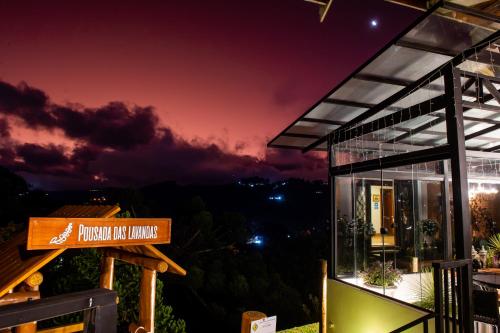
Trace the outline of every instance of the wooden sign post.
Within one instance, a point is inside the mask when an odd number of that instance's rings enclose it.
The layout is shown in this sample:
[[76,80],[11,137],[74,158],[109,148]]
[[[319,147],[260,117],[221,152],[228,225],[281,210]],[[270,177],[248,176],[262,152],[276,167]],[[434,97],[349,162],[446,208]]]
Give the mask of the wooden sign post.
[[171,235],[171,219],[165,218],[161,219],[155,218],[42,218],[34,217],[29,220],[27,247],[28,250],[101,247],[122,246],[170,243]]
[[[138,323],[130,323],[129,332],[136,333],[154,333],[155,296],[156,292],[156,274],[168,271],[184,276],[187,272],[155,248],[152,244],[165,244],[171,242],[171,218],[112,218],[111,215],[94,218],[69,217],[66,213],[61,217],[30,217],[27,238],[27,250],[54,250],[63,251],[69,248],[79,248],[102,247],[102,257],[100,283],[101,288],[113,289],[115,260],[119,260],[142,268],[142,275],[140,284],[139,317]],[[81,331],[83,323],[79,323],[77,328]],[[113,209],[113,216],[119,210]],[[31,333],[36,329],[34,325]]]

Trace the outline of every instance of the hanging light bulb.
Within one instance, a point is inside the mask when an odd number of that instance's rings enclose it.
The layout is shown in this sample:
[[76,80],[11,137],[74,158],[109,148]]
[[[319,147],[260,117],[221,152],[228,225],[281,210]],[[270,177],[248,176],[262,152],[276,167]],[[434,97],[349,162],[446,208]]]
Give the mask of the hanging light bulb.
[[468,192],[470,200],[471,199],[473,199],[476,195],[481,194],[497,194],[498,192],[498,190],[494,187],[484,187],[482,183],[477,183],[477,185],[476,186],[472,186],[470,187]]

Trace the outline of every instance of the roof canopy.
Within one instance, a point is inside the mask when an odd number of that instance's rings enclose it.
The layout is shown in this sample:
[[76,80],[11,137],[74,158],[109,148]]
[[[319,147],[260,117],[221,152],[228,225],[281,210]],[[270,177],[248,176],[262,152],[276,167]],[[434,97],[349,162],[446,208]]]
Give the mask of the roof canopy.
[[[466,137],[468,149],[495,151],[500,139],[500,106],[499,102],[500,76],[500,58],[498,0],[484,10],[460,5],[472,2],[464,0],[451,3],[440,1],[348,77],[335,87],[294,122],[268,143],[268,147],[308,150],[326,150],[326,136],[365,125],[365,127],[377,120],[385,120],[415,108],[422,109],[429,104],[431,109],[419,116],[393,124],[391,128],[383,127],[383,137],[381,131],[371,131],[369,136],[363,136],[364,148],[383,149],[384,143],[392,143],[387,149],[401,149],[408,151],[409,146],[431,146],[440,145],[446,137],[444,118],[444,83],[439,71],[451,62],[462,71],[466,134],[475,133],[480,134]],[[483,86],[489,98],[481,99],[482,106],[478,108],[474,103],[479,100],[478,91],[483,89],[482,77],[487,79]],[[419,1],[397,1],[417,3]],[[482,0],[482,9],[486,6]]]

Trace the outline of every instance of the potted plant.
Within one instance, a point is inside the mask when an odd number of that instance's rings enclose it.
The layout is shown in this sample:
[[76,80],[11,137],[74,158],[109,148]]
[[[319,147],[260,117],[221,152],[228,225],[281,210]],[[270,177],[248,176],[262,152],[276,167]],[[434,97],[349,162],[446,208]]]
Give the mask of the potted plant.
[[434,242],[434,238],[438,230],[438,224],[436,220],[432,219],[424,219],[420,221],[420,225],[422,233],[424,237],[424,247],[427,247],[432,246],[433,242]]
[[434,285],[433,272],[432,268],[424,268],[420,274],[420,279],[416,280],[411,280],[409,291],[415,301],[412,303],[415,305],[429,310],[434,311]]
[[392,261],[387,261],[384,266],[380,261],[376,261],[370,266],[366,272],[361,273],[364,283],[368,286],[375,287],[396,288],[398,283],[402,280],[401,272],[397,269],[393,267]]
[[489,250],[493,252],[495,254],[492,258],[493,263],[493,267],[498,267],[499,258],[500,254],[500,234],[495,234],[491,236],[490,236],[488,240]]

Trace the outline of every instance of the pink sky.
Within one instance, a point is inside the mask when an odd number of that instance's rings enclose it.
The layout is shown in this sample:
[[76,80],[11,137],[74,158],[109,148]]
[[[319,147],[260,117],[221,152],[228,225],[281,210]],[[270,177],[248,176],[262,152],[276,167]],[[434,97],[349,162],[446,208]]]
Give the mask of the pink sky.
[[[54,104],[75,103],[90,107],[99,107],[111,101],[121,101],[134,105],[154,107],[162,125],[171,128],[175,135],[189,141],[216,144],[227,152],[265,157],[265,143],[416,18],[419,13],[381,0],[359,1],[335,0],[326,22],[320,25],[316,5],[299,0],[265,0],[243,1],[226,0],[194,1],[122,1],[101,2],[35,1],[15,1],[0,3],[0,80],[15,85],[22,81],[45,92]],[[16,140],[44,144],[53,142],[71,147],[74,143],[60,131],[35,131],[11,123],[12,135]],[[373,18],[379,19],[380,26],[373,30],[368,23]]]

